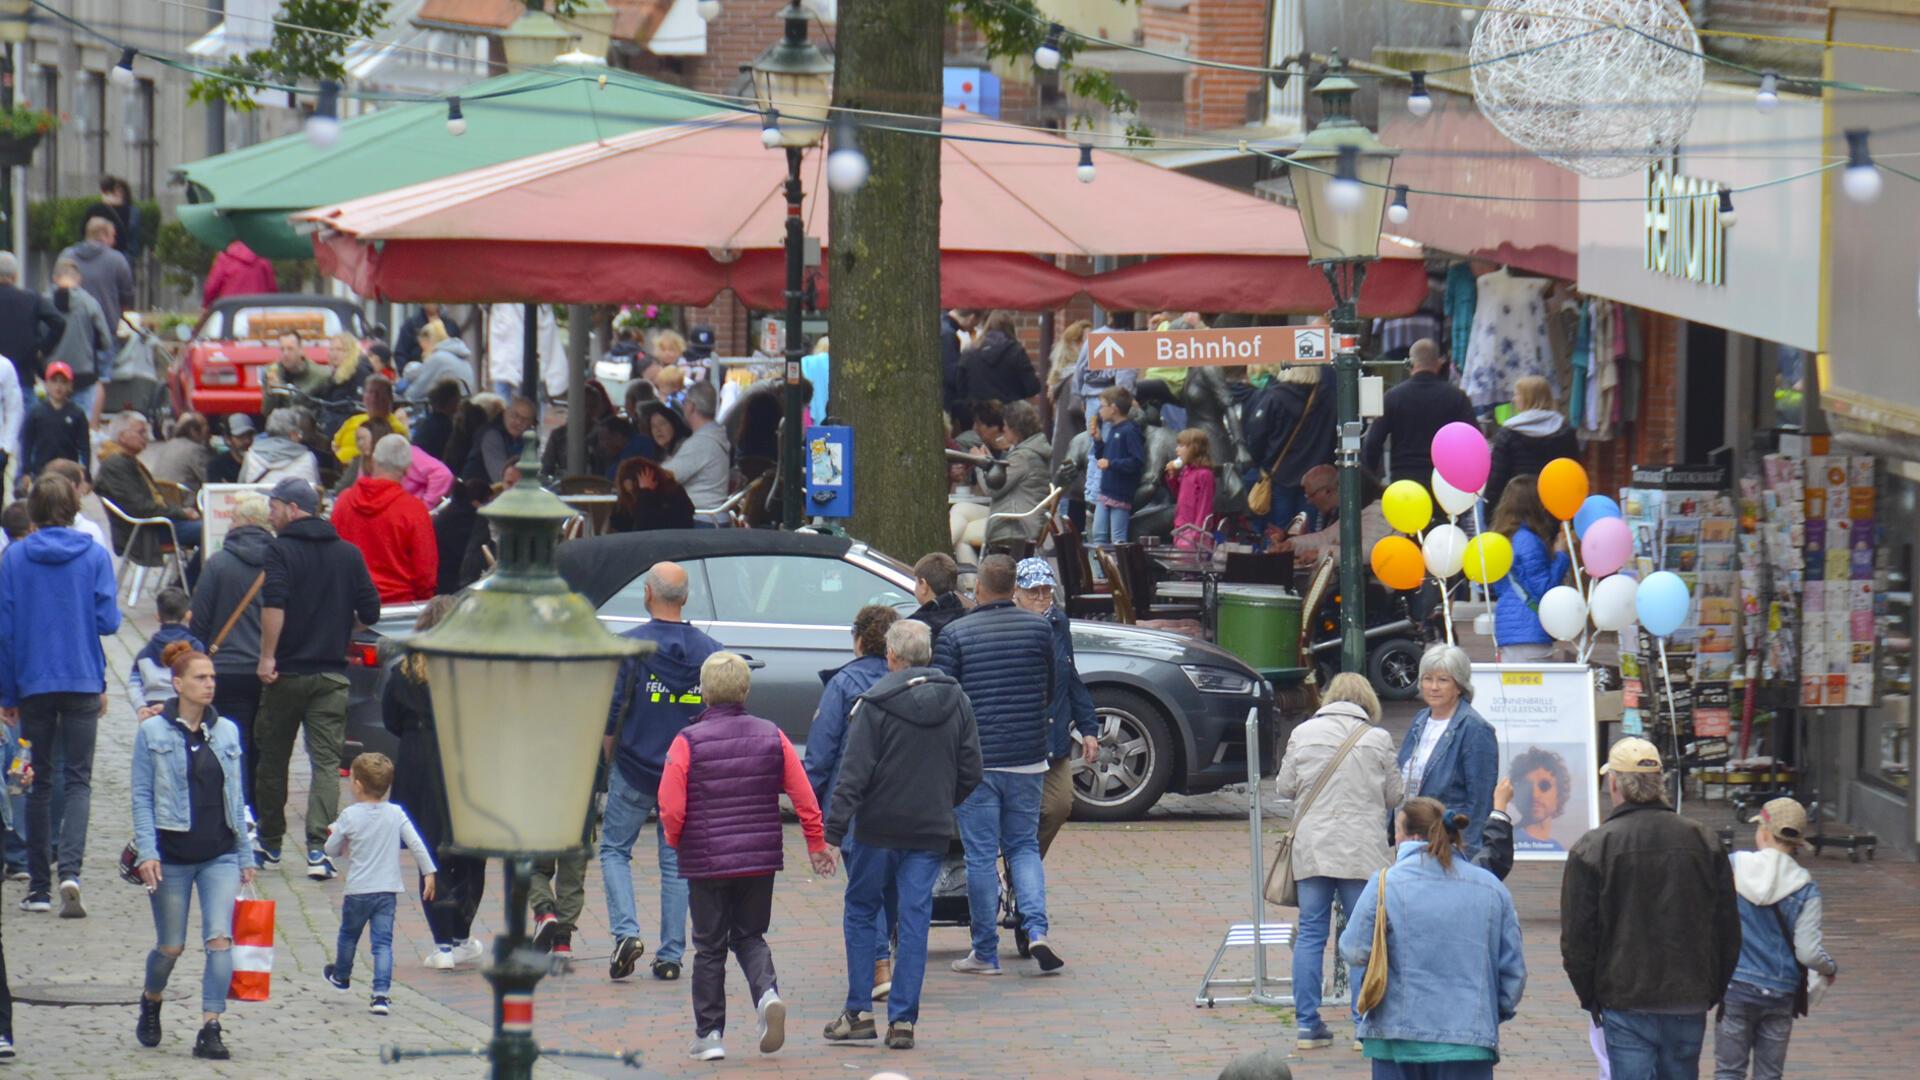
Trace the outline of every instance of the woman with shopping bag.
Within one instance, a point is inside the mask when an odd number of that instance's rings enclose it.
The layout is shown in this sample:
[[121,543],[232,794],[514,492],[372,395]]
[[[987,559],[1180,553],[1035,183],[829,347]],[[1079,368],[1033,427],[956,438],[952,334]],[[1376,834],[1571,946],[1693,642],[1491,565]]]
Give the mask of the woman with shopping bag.
[[170,669],[177,699],[140,724],[133,752],[131,788],[137,875],[148,891],[158,940],[148,956],[136,1036],[143,1047],[157,1047],[161,1038],[160,1012],[164,990],[186,941],[190,900],[198,890],[206,960],[202,980],[203,1023],[193,1047],[193,1057],[228,1060],[220,1022],[233,973],[232,924],[236,898],[242,884],[251,885],[255,872],[246,830],[240,740],[237,725],[212,711],[216,675],[211,658],[178,641],[163,651],[162,660]]
[[1430,797],[1411,799],[1396,815],[1396,861],[1369,880],[1338,943],[1357,987],[1358,1033],[1376,1080],[1490,1080],[1498,1057],[1498,1026],[1514,1017],[1527,980],[1519,924],[1510,893],[1491,873],[1471,864],[1460,848],[1467,818]]

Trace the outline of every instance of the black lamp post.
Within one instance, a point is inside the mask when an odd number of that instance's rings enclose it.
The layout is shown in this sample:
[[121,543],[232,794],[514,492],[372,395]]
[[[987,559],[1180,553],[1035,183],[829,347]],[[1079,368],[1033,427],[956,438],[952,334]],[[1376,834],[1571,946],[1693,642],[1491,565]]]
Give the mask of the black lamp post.
[[785,317],[785,387],[780,470],[784,527],[792,531],[803,524],[805,500],[801,381],[801,360],[803,353],[805,227],[801,216],[803,195],[800,172],[804,150],[821,144],[829,115],[834,60],[808,40],[809,11],[796,0],[778,13],[785,26],[782,40],[766,49],[751,65],[755,97],[763,118],[763,144],[784,149],[787,157],[785,251],[786,258]]
[[1342,671],[1361,672],[1365,670],[1364,601],[1360,523],[1361,507],[1359,380],[1362,362],[1358,347],[1361,324],[1357,315],[1357,297],[1369,266],[1376,258],[1395,151],[1386,147],[1350,114],[1357,85],[1337,69],[1312,90],[1323,103],[1324,117],[1288,160],[1303,166],[1289,169],[1309,250],[1309,262],[1322,268],[1333,294],[1332,331],[1336,340],[1335,367],[1339,429],[1338,436]]
[[[506,933],[495,938],[492,961],[485,975],[494,988],[494,1035],[486,1050],[495,1080],[527,1080],[541,1055],[592,1057],[638,1063],[638,1055],[543,1049],[532,1037],[532,992],[549,967],[549,959],[531,947],[527,934],[527,900],[533,859],[578,851],[583,842],[607,708],[621,660],[650,653],[651,645],[612,634],[600,624],[591,604],[565,584],[553,562],[561,525],[572,512],[539,484],[536,440],[528,434],[518,468],[520,481],[479,512],[500,534],[500,561],[494,573],[465,592],[441,624],[401,645],[425,659],[456,854],[502,858],[506,866]],[[389,1062],[411,1057],[465,1056],[475,1051],[414,1051],[391,1048],[382,1054]],[[533,761],[541,762],[537,778],[526,771]]]

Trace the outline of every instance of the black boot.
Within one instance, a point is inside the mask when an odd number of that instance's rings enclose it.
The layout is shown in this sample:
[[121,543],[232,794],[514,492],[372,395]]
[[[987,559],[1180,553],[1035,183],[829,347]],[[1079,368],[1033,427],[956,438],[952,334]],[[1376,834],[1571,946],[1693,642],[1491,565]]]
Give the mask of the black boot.
[[222,1039],[222,1030],[218,1019],[206,1023],[200,1031],[196,1040],[193,1051],[193,1057],[215,1060],[228,1060],[231,1056]]
[[143,994],[140,1000],[140,1013],[136,1028],[136,1037],[142,1046],[150,1048],[157,1046],[161,1040],[162,1032],[160,1020],[161,1001],[148,998]]

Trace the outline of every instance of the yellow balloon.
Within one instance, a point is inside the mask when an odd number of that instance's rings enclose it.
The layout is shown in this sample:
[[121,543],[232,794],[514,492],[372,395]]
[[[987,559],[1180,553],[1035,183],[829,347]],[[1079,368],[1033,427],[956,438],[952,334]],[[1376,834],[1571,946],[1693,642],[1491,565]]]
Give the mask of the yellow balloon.
[[1424,579],[1425,568],[1422,553],[1412,540],[1401,536],[1389,536],[1378,541],[1371,552],[1371,565],[1378,579],[1389,588],[1403,591],[1418,588]]
[[1433,510],[1432,501],[1426,490],[1414,480],[1399,480],[1388,486],[1381,499],[1382,511],[1389,524],[1402,533],[1417,534],[1431,522]]
[[1513,551],[1510,542],[1503,534],[1489,532],[1473,537],[1468,543],[1465,554],[1463,572],[1473,582],[1484,585],[1499,581],[1507,575],[1511,568],[1513,559]]

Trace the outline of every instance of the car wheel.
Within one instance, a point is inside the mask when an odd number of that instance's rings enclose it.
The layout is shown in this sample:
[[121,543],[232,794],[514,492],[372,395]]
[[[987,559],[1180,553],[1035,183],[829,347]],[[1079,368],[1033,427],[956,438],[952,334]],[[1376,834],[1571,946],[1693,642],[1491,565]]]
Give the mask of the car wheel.
[[1144,816],[1167,789],[1174,765],[1175,745],[1171,726],[1163,711],[1148,698],[1130,690],[1103,687],[1092,690],[1100,728],[1100,758],[1093,766],[1075,765],[1073,818],[1080,820],[1103,821],[1133,820]]
[[1394,638],[1375,646],[1368,658],[1368,677],[1381,699],[1398,701],[1411,700],[1419,694],[1419,666],[1422,654],[1421,646],[1411,639]]

